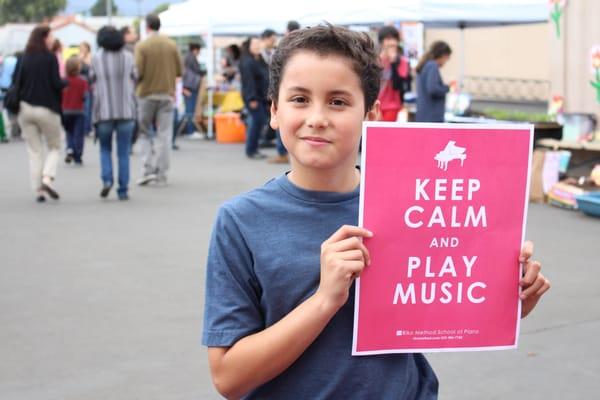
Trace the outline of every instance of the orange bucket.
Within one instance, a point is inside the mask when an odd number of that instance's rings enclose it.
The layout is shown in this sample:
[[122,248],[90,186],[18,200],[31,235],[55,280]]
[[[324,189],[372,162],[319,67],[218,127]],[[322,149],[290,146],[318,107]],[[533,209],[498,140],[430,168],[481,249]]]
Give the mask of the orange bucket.
[[245,142],[246,134],[246,128],[244,124],[241,120],[239,114],[234,112],[228,113],[217,113],[214,117],[215,121],[216,141],[220,143],[241,143]]

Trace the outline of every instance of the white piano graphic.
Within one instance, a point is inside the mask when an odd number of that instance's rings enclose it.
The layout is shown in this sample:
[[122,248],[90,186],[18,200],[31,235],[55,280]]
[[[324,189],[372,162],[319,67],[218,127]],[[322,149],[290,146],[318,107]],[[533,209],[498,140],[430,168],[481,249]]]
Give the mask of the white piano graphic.
[[434,159],[438,161],[438,168],[442,169],[446,171],[448,167],[448,163],[453,160],[457,160],[457,159],[461,161],[461,167],[462,167],[467,156],[465,152],[467,148],[455,146],[457,142],[450,140],[443,150],[439,152],[435,155]]

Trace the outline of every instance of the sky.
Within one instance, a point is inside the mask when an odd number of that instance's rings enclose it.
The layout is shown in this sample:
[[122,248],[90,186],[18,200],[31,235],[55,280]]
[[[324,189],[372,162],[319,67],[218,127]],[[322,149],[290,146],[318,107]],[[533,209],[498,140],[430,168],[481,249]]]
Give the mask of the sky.
[[[177,3],[184,0],[142,0],[138,2],[137,0],[114,0],[120,15],[133,16],[138,15],[138,3],[142,14],[143,15],[150,12],[157,6],[164,3]],[[92,5],[97,1],[95,0],[67,0],[66,14],[83,13],[90,9]]]

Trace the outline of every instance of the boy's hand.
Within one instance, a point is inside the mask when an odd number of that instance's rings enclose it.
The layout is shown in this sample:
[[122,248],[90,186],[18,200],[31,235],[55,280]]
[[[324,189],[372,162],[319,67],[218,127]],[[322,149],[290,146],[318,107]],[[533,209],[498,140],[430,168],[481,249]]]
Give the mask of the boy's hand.
[[520,281],[520,284],[522,291],[520,296],[522,301],[521,318],[524,318],[531,312],[538,302],[543,294],[550,288],[550,281],[543,276],[540,272],[541,268],[541,263],[537,261],[531,261],[530,259],[533,253],[533,243],[529,241],[526,241],[523,246],[519,259],[520,263],[524,264],[523,271],[524,274]]
[[348,301],[349,289],[355,279],[370,262],[369,252],[362,242],[361,238],[366,237],[373,237],[372,233],[366,229],[355,226],[344,225],[321,245],[321,272],[320,283],[317,293],[322,296],[328,306],[335,307],[336,311]]

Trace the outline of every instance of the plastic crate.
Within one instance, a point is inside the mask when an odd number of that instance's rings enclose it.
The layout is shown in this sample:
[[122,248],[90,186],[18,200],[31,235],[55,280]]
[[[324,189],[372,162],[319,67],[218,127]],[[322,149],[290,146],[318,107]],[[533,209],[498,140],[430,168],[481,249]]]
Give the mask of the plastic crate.
[[596,217],[600,217],[600,192],[594,192],[590,193],[576,196],[577,204],[579,209],[586,214],[592,216]]

